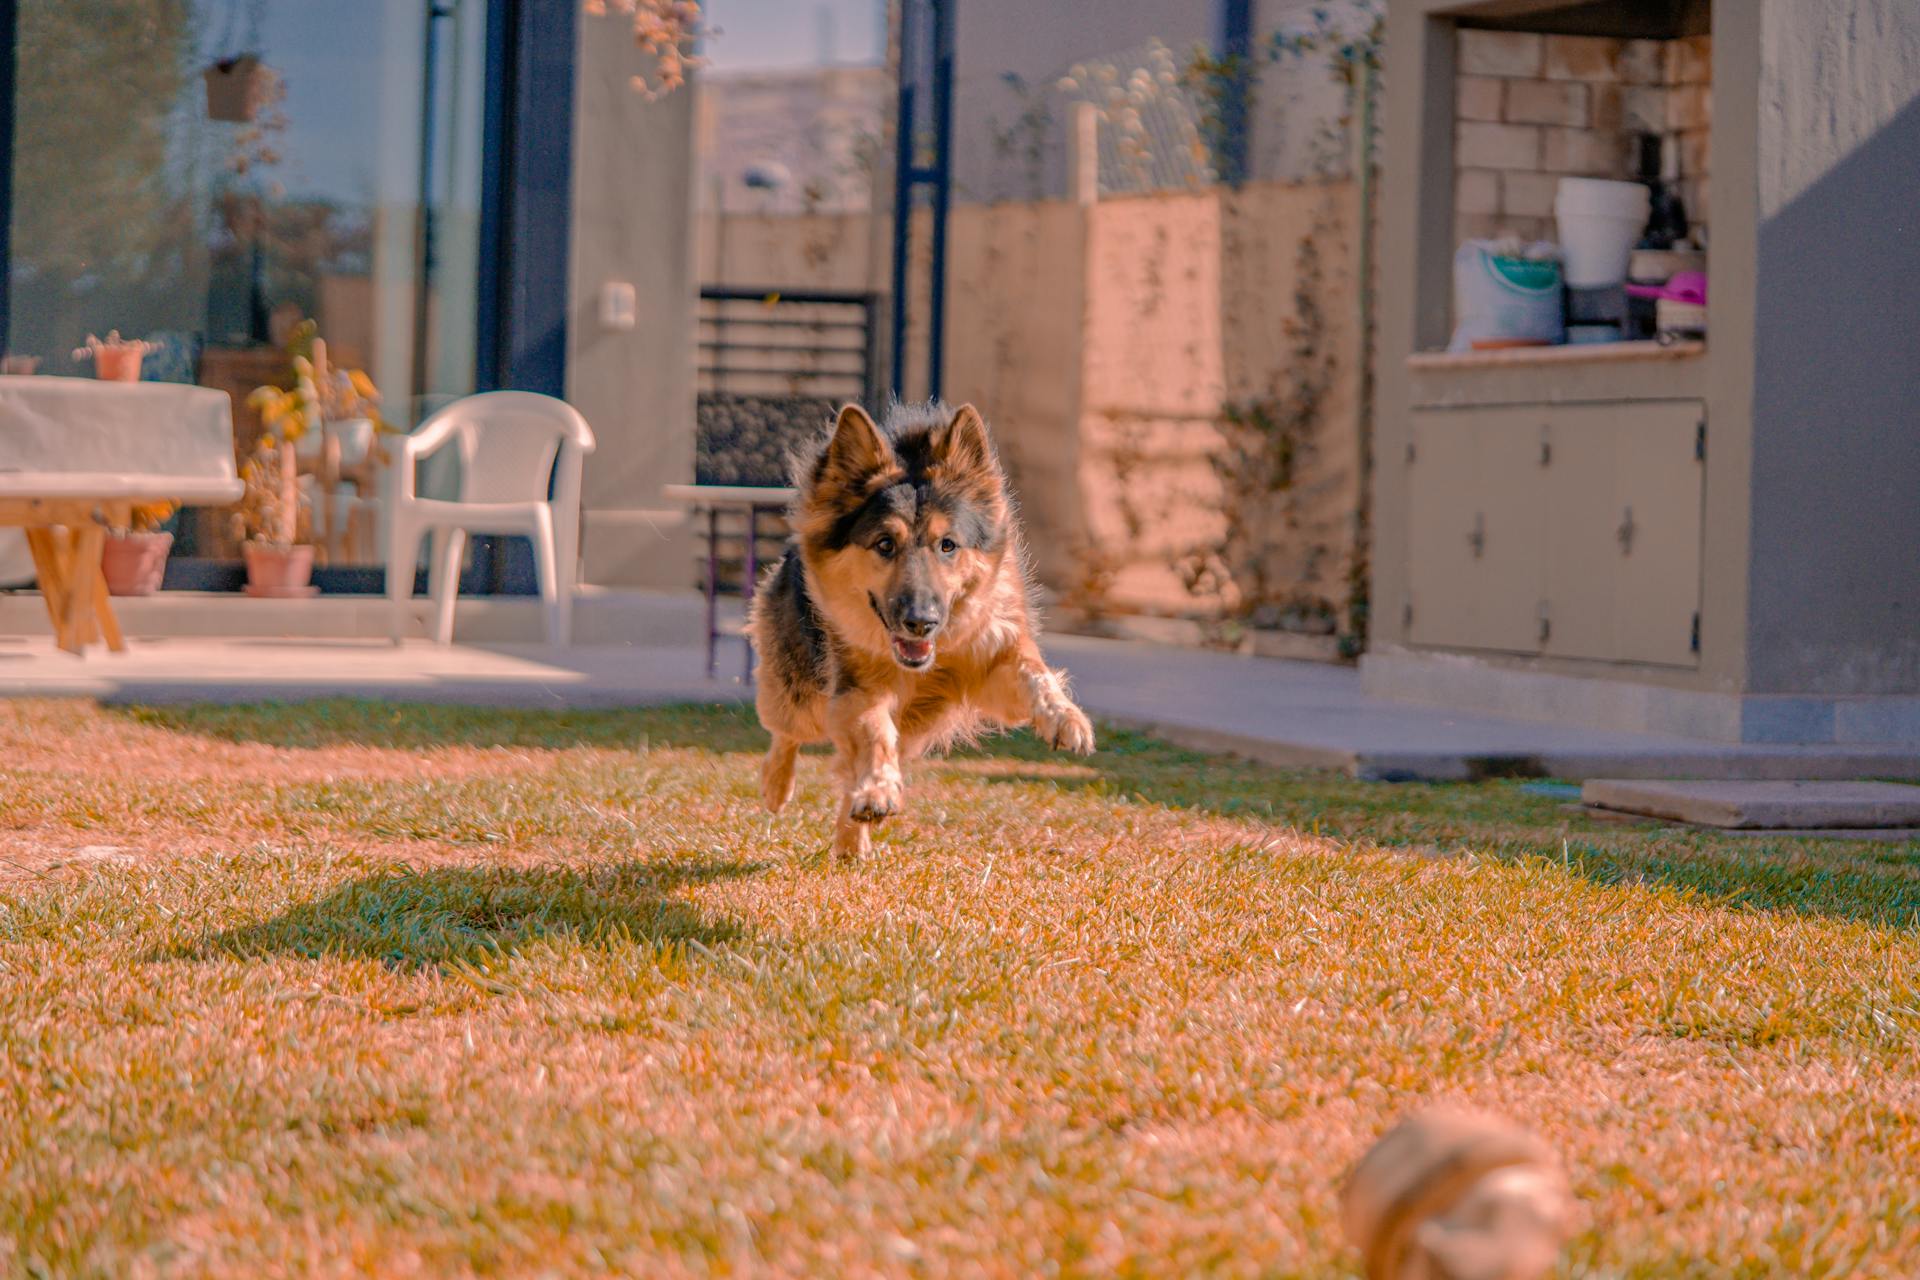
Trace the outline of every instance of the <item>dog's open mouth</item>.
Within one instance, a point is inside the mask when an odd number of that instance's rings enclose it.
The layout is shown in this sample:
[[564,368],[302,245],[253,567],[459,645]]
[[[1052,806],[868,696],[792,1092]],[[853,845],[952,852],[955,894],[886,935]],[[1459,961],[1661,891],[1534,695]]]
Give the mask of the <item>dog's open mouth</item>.
[[934,658],[934,642],[930,639],[913,639],[894,635],[890,637],[896,661],[902,666],[911,670],[921,670],[930,666]]

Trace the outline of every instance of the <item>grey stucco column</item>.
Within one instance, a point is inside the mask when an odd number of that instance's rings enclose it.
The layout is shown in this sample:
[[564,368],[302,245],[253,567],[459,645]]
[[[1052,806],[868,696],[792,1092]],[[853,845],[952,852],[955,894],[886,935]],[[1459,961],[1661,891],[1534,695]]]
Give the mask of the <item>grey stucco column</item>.
[[[588,462],[583,488],[583,579],[595,584],[671,587],[690,586],[690,532],[685,513],[660,499],[663,485],[692,481],[694,460],[696,275],[694,259],[695,83],[651,100],[632,86],[632,76],[652,69],[621,19],[581,17],[573,146],[573,222],[567,382],[569,399],[589,419],[599,446]],[[601,290],[609,284],[631,284],[636,304],[632,329],[609,328],[600,315]]]

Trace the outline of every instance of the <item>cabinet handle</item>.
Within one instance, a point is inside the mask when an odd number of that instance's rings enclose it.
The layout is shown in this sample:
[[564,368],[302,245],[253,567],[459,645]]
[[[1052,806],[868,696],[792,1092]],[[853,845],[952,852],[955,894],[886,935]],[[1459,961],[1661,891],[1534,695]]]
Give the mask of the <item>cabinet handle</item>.
[[1623,555],[1631,554],[1632,546],[1637,528],[1633,514],[1632,508],[1629,504],[1624,510],[1623,517],[1616,534]]
[[1481,559],[1484,554],[1486,539],[1484,513],[1476,513],[1474,526],[1467,536],[1467,542],[1475,559]]

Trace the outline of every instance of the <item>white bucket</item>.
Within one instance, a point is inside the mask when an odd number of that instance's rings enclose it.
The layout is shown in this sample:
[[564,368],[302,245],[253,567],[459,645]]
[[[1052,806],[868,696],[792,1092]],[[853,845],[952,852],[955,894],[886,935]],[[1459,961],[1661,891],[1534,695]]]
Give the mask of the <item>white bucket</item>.
[[1611,287],[1626,280],[1629,257],[1648,223],[1651,196],[1648,188],[1638,183],[1564,177],[1559,184],[1555,207],[1567,285],[1574,288]]

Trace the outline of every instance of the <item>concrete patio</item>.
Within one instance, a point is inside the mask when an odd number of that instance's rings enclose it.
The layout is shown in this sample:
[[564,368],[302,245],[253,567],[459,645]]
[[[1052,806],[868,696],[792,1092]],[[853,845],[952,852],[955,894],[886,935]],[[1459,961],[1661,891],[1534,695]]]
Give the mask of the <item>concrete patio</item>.
[[[124,601],[131,648],[121,656],[96,651],[78,659],[54,649],[33,595],[0,598],[0,697],[81,696],[116,702],[247,701],[341,696],[518,707],[603,708],[688,701],[746,702],[739,640],[722,641],[717,679],[706,678],[697,596],[627,593],[583,597],[575,626],[584,643],[563,651],[515,639],[537,627],[531,600],[462,601],[459,644],[444,649],[414,639],[399,647],[366,635],[384,625],[384,605],[376,601],[318,600],[283,606],[238,599]],[[1327,768],[1378,780],[1453,780],[1492,776],[1756,778],[1920,778],[1920,747],[1902,745],[1834,747],[1743,746],[1656,735],[1600,731],[1442,710],[1366,697],[1352,668],[1058,635],[1047,642],[1052,659],[1070,669],[1078,695],[1095,716],[1199,749],[1228,751],[1284,767]],[[242,621],[287,634],[231,635]]]

